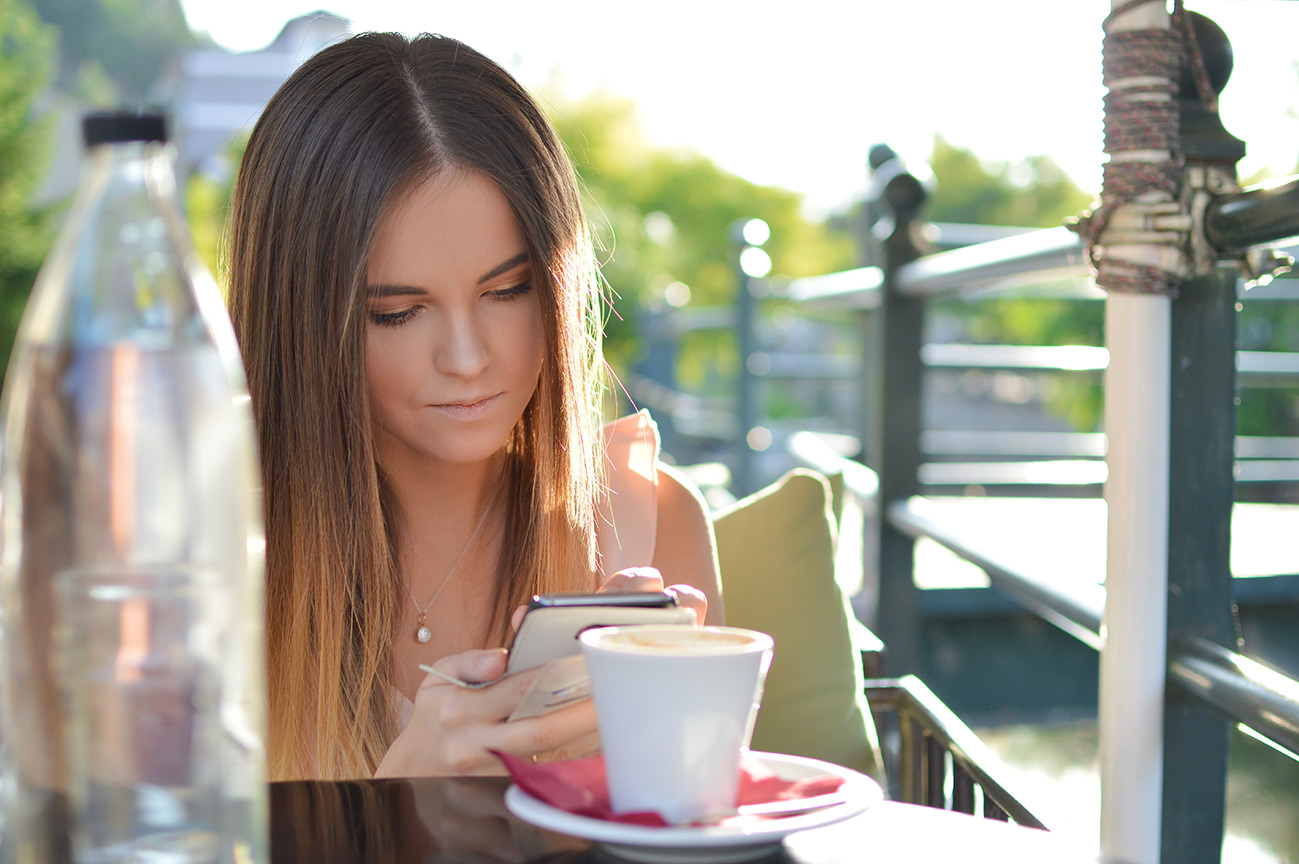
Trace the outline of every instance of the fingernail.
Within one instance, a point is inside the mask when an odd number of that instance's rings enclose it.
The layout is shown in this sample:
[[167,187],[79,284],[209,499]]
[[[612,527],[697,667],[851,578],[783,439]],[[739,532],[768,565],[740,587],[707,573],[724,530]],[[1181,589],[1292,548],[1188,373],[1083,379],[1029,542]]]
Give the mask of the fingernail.
[[505,649],[495,649],[481,656],[478,662],[479,675],[484,679],[488,676],[493,676],[497,673],[499,665],[499,658],[505,655]]

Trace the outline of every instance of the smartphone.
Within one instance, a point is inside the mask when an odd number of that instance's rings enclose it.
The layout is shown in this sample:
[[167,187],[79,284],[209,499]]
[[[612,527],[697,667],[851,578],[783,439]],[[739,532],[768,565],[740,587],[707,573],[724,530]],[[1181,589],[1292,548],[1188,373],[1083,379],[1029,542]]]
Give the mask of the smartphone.
[[587,594],[558,594],[533,596],[510,648],[506,674],[524,671],[563,657],[580,653],[580,644],[577,639],[581,632],[594,627],[637,624],[695,624],[693,611],[677,604],[675,595],[667,592],[606,592]]

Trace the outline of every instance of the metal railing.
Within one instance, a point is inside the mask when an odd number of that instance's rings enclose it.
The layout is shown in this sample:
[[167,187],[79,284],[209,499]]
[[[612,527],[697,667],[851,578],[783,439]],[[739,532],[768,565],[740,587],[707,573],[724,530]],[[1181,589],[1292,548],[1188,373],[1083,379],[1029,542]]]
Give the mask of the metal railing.
[[[1119,541],[1160,549],[1156,587],[1167,577],[1167,615],[1157,616],[1163,685],[1161,795],[1154,808],[1162,826],[1160,853],[1164,861],[1218,861],[1223,844],[1228,727],[1235,722],[1299,760],[1299,681],[1239,653],[1232,608],[1231,521],[1237,483],[1252,479],[1234,463],[1246,453],[1292,456],[1285,443],[1236,438],[1237,383],[1267,386],[1294,381],[1295,357],[1237,350],[1238,279],[1206,264],[1236,258],[1248,281],[1270,278],[1279,256],[1262,245],[1283,243],[1299,235],[1299,177],[1238,192],[1222,181],[1210,192],[1194,178],[1226,176],[1243,149],[1214,116],[1188,109],[1187,182],[1208,206],[1188,213],[1200,275],[1186,278],[1166,308],[1168,378],[1167,451],[1167,496],[1166,535],[1147,540],[1119,531]],[[1104,348],[1070,352],[1047,349],[927,348],[922,344],[926,306],[937,298],[962,297],[1086,272],[1082,243],[1066,229],[1052,229],[927,255],[915,243],[927,188],[899,162],[877,166],[874,199],[866,204],[882,230],[871,258],[882,266],[878,275],[857,274],[863,290],[806,291],[813,308],[857,309],[874,321],[860,328],[876,340],[863,372],[881,377],[870,389],[877,412],[861,434],[879,477],[856,481],[865,495],[878,488],[879,531],[877,551],[879,634],[888,647],[887,668],[893,675],[920,668],[918,592],[914,577],[916,538],[930,538],[985,570],[993,586],[1045,620],[1102,653],[1102,689],[1107,664],[1126,662],[1105,651],[1106,588],[1096,584],[1067,586],[1005,563],[1009,552],[933,518],[920,497],[926,453],[919,398],[927,365],[1017,369],[1058,368],[1067,358],[1078,372],[1099,372],[1109,364]],[[1113,626],[1130,597],[1121,581],[1113,586]],[[1109,418],[1109,434],[1130,442],[1119,412]],[[1102,749],[1124,727],[1102,725]],[[836,457],[822,452],[814,457],[823,467]],[[1131,348],[1134,329],[1116,344]],[[1124,568],[1141,559],[1119,555]],[[1114,310],[1133,310],[1126,300]]]
[[1033,828],[1047,828],[1010,790],[1003,779],[1004,766],[982,741],[914,675],[895,679],[867,679],[865,691],[883,741],[886,775],[890,781],[890,798],[1014,823]]
[[[1172,711],[1166,742],[1165,824],[1181,827],[1222,815],[1225,778],[1225,722],[1237,722],[1299,759],[1299,682],[1236,652],[1230,625],[1229,527],[1223,524],[1232,504],[1232,460],[1242,452],[1289,453],[1276,442],[1234,438],[1235,409],[1212,410],[1213,399],[1230,406],[1236,380],[1294,375],[1293,359],[1234,351],[1235,278],[1204,278],[1173,305],[1173,356],[1186,358],[1174,375],[1173,444],[1170,530],[1176,532],[1169,567],[1170,591],[1183,605],[1169,602],[1168,679],[1170,704],[1199,703],[1220,719],[1216,723],[1199,711]],[[918,504],[922,433],[916,399],[926,351],[919,338],[925,300],[953,293],[968,294],[1077,267],[1078,246],[1065,231],[1049,231],[922,258],[896,238],[879,281],[882,300],[854,298],[849,291],[814,300],[884,315],[888,327],[876,363],[884,375],[879,477],[863,478],[859,467],[845,474],[845,483],[870,496],[878,487],[882,522],[879,562],[882,637],[889,648],[890,668],[899,671],[917,668],[917,590],[912,575],[915,538],[930,538],[986,571],[992,584],[1031,611],[1093,648],[1100,648],[1106,591],[1099,584],[1065,586],[1003,563],[997,552],[928,516]],[[1299,178],[1268,190],[1254,189],[1219,197],[1215,212],[1231,214],[1215,229],[1228,249],[1239,251],[1248,243],[1284,241],[1296,231]],[[1043,363],[1043,348],[1024,351],[928,348],[929,360],[962,364],[1023,368],[1032,364],[1061,366],[1062,355]],[[1074,368],[1094,372],[1104,367],[1104,348],[1070,353]],[[1198,837],[1218,840],[1196,854],[1217,860],[1222,826],[1197,827]],[[848,461],[824,451],[809,459],[803,442],[804,459],[825,469]],[[1196,515],[1177,501],[1193,488],[1208,515]],[[1199,778],[1193,795],[1168,786],[1189,777]],[[895,216],[903,235],[918,207]],[[1209,775],[1183,766],[1189,759],[1210,763]],[[1290,214],[1268,230],[1264,218],[1279,211]],[[1201,749],[1197,743],[1217,737],[1222,744]],[[1196,730],[1180,729],[1189,712]],[[1086,456],[1095,457],[1097,439]]]

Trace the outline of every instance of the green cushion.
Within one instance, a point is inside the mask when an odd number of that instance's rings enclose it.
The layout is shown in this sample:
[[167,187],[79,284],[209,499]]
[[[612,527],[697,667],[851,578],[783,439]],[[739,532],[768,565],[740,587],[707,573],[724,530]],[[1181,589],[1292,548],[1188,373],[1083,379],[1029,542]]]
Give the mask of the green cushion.
[[853,613],[834,576],[835,524],[831,509],[831,490],[825,476],[797,468],[769,487],[716,514],[714,520],[727,624],[762,631],[774,637],[774,655],[753,737],[752,748],[827,760],[878,777],[878,748],[875,729],[863,691],[862,657],[852,637]]

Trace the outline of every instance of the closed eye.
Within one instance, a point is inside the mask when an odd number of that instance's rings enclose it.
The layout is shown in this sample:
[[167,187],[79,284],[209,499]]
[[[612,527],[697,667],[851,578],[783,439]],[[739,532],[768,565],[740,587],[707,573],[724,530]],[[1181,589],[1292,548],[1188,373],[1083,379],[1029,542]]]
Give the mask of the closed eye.
[[389,312],[371,311],[370,316],[371,323],[380,326],[398,327],[412,320],[420,307],[414,306],[403,309]]
[[526,281],[513,286],[488,292],[486,296],[506,301],[519,299],[533,290],[532,282]]

